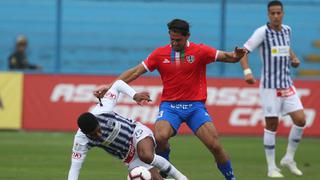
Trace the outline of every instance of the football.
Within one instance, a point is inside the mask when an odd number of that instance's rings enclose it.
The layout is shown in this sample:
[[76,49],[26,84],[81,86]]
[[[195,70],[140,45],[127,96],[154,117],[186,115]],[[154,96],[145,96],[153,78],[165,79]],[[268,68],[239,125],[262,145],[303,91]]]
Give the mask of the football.
[[151,175],[150,171],[146,168],[142,166],[137,166],[139,167],[136,167],[130,171],[127,177],[127,180],[151,180]]

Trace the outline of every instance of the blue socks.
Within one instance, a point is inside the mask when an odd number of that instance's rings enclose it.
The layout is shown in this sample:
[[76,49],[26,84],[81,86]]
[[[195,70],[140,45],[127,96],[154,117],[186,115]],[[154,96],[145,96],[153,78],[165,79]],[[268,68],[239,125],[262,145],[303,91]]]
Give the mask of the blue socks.
[[235,179],[232,168],[231,163],[231,162],[229,159],[226,163],[222,164],[217,163],[218,168],[224,176],[225,176],[226,180],[235,180]]
[[170,160],[169,156],[170,152],[170,148],[166,149],[164,152],[156,153],[156,154],[164,158],[169,161],[170,161],[169,158]]

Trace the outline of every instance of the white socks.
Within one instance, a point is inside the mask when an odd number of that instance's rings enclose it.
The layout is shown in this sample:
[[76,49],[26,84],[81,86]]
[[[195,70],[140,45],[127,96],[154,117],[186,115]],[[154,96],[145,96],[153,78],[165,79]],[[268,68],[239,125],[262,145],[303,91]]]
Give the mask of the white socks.
[[293,124],[291,128],[290,133],[288,139],[288,143],[287,150],[286,154],[284,158],[288,160],[292,161],[294,160],[294,156],[297,148],[302,137],[303,131],[303,127],[300,127]]
[[157,156],[155,153],[154,158],[151,164],[151,165],[156,167],[160,169],[162,171],[173,177],[178,180],[182,179],[180,180],[188,179],[179,171],[168,161],[162,157],[158,155]]
[[268,171],[272,170],[273,169],[277,168],[276,164],[275,163],[275,146],[276,136],[276,132],[270,131],[266,129],[264,129],[264,136],[263,140],[264,142],[264,146],[266,157],[267,162],[268,166]]
[[[276,136],[276,132],[270,131],[266,129],[264,129],[264,147],[268,166],[268,170],[274,169],[277,168],[275,161],[275,150]],[[300,141],[302,137],[303,131],[304,128],[302,127],[297,126],[293,124],[288,138],[288,142],[287,151],[284,157],[284,159],[291,161],[294,161],[294,156]]]

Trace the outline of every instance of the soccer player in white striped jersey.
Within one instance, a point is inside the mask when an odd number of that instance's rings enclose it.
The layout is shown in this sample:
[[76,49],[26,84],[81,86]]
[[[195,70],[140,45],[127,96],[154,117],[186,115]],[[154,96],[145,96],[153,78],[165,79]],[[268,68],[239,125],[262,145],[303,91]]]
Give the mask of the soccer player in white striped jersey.
[[[284,176],[280,171],[275,162],[275,155],[276,133],[279,121],[279,116],[287,114],[291,116],[293,123],[288,139],[288,144],[286,153],[280,162],[280,165],[288,168],[294,174],[300,176],[303,174],[297,167],[294,158],[295,153],[302,136],[304,127],[306,122],[303,107],[292,81],[290,77],[290,65],[295,68],[299,66],[300,62],[298,58],[292,50],[290,44],[291,28],[288,26],[281,23],[284,15],[283,6],[280,1],[271,1],[268,5],[268,12],[269,22],[255,30],[251,37],[247,41],[243,46],[250,52],[259,47],[263,63],[260,85],[260,97],[265,118],[266,124],[264,131],[264,145],[266,158],[268,166],[268,176],[274,178],[280,178]],[[245,81],[250,84],[256,83],[248,64],[248,55],[245,55],[240,62],[244,71]]]
[[162,157],[155,154],[155,148],[156,144],[154,136],[151,130],[142,124],[127,118],[125,118],[112,111],[116,104],[119,94],[123,93],[128,95],[139,104],[141,105],[150,100],[149,94],[145,92],[138,93],[122,80],[117,80],[112,86],[101,101],[91,112],[87,112],[80,115],[77,121],[79,128],[75,136],[72,152],[71,165],[68,176],[68,180],[77,180],[79,176],[82,165],[89,150],[94,147],[98,147],[103,149],[108,153],[123,161],[127,166],[129,171],[138,166],[143,166],[150,170],[153,180],[163,180],[158,171],[159,170],[164,171],[177,180],[186,180],[188,179],[168,161]]

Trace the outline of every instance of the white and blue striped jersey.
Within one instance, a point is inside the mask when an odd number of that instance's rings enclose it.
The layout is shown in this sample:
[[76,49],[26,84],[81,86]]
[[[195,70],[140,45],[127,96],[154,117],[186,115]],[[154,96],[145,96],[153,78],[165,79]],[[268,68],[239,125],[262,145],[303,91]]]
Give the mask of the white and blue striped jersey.
[[101,128],[102,135],[101,139],[92,139],[88,138],[88,144],[87,144],[89,149],[93,147],[99,147],[103,149],[112,155],[120,159],[124,159],[128,153],[130,145],[130,141],[131,141],[136,124],[130,119],[125,118],[113,112],[109,113],[107,113],[101,114],[97,116],[96,117]]
[[286,25],[282,25],[281,31],[276,31],[272,29],[267,25],[264,25],[255,30],[255,31],[252,35],[244,45],[245,48],[251,52],[256,48],[259,47],[261,57],[263,65],[262,67],[261,76],[260,86],[264,88],[271,89],[277,89],[288,88],[294,84],[290,76],[290,67],[291,63],[290,54],[290,44],[291,28]]
[[92,109],[91,113],[95,115],[101,128],[102,134],[101,139],[92,139],[88,137],[79,129],[76,134],[74,140],[72,151],[72,161],[71,166],[69,171],[68,180],[77,180],[79,175],[81,166],[85,159],[87,153],[90,148],[94,147],[98,147],[103,149],[110,154],[120,159],[124,160],[129,153],[130,146],[130,142],[132,139],[136,123],[132,120],[121,116],[112,111],[116,105],[120,92],[128,95],[133,98],[133,97],[136,92],[131,87],[121,80],[117,80],[113,85],[106,94],[102,100],[103,106],[97,105]]

